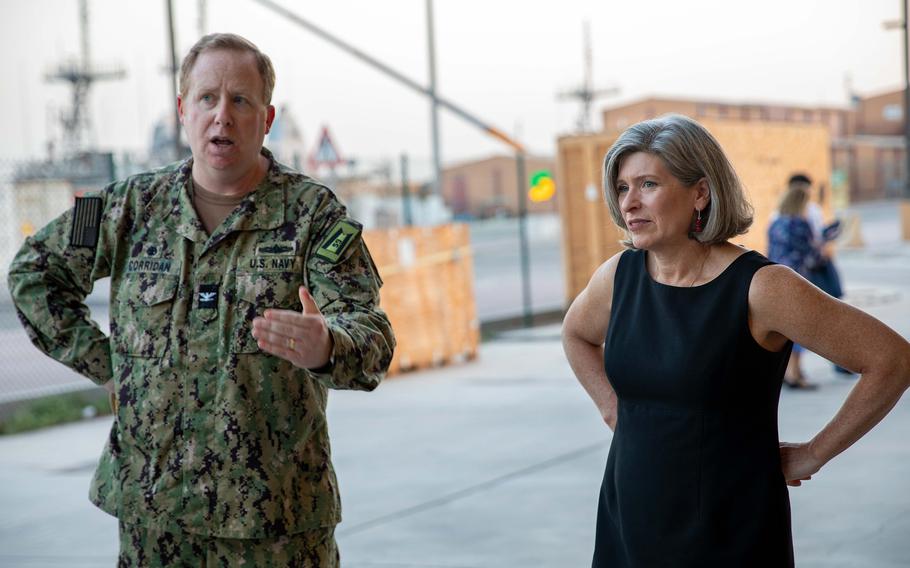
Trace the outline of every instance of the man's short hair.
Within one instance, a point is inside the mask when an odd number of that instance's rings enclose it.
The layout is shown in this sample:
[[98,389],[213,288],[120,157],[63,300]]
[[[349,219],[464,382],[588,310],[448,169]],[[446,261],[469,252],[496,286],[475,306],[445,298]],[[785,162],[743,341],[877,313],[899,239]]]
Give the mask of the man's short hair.
[[275,83],[275,72],[270,58],[259,50],[257,46],[248,40],[238,35],[230,33],[213,33],[203,37],[196,42],[183,59],[180,70],[179,83],[179,92],[181,97],[185,97],[189,88],[189,76],[200,54],[206,51],[221,49],[252,53],[256,59],[257,67],[263,83],[263,100],[266,105],[270,104]]
[[788,183],[788,187],[793,188],[799,186],[811,186],[812,182],[810,177],[803,173],[797,173],[790,176]]

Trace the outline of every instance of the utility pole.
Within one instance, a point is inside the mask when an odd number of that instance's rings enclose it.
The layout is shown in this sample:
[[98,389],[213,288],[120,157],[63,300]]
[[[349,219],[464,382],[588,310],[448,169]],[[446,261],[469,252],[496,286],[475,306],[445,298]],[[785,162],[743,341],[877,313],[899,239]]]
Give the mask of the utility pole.
[[199,38],[200,38],[206,35],[207,25],[207,0],[197,0],[197,31]]
[[900,0],[902,19],[898,21],[888,21],[883,23],[885,30],[895,29],[899,26],[902,32],[902,55],[904,82],[904,95],[902,114],[904,126],[904,174],[903,199],[899,206],[902,228],[902,239],[910,242],[910,19],[908,19],[908,0]]
[[90,22],[88,0],[79,0],[80,58],[61,63],[53,72],[46,75],[46,81],[64,81],[70,84],[72,91],[71,106],[69,110],[62,113],[61,120],[63,128],[63,156],[71,156],[88,150],[93,146],[92,125],[89,100],[88,99],[91,86],[96,82],[101,80],[120,79],[126,76],[125,70],[118,66],[98,67],[92,63],[90,44]]
[[[523,145],[496,128],[486,123],[452,102],[438,95],[433,84],[430,88],[423,87],[415,81],[362,51],[345,42],[271,0],[254,0],[254,1],[291,21],[392,78],[407,87],[430,98],[434,105],[443,107],[462,119],[509,146],[515,150],[519,193],[519,227],[522,255],[524,322],[528,326],[531,320],[530,277],[526,223],[526,183],[524,165],[525,150]],[[428,18],[431,18],[431,9],[428,2]]]
[[413,223],[413,218],[412,214],[408,172],[408,154],[402,153],[400,157],[401,190],[402,194],[403,221],[405,226],[411,226]]
[[426,10],[428,41],[429,93],[431,104],[431,132],[434,175],[432,186],[434,195],[441,195],[441,166],[439,136],[438,105],[437,93],[435,57],[434,22],[433,11],[433,0],[426,0]]
[[177,61],[175,31],[173,11],[173,0],[165,0],[166,5],[169,40],[169,66],[171,82],[171,97],[174,107],[173,119],[174,129],[174,161],[180,160],[182,151],[180,141],[180,127],[179,110],[177,104],[178,85],[177,82]]
[[576,121],[576,131],[584,133],[593,131],[590,114],[594,99],[601,97],[619,94],[619,87],[611,87],[597,90],[593,86],[593,62],[589,22],[585,20],[583,28],[584,46],[584,73],[583,82],[581,86],[557,94],[557,100],[564,100],[569,99],[581,101],[581,107],[579,115]]
[[[904,123],[905,153],[905,179],[903,195],[904,199],[910,199],[910,38],[910,20],[908,20],[908,0],[901,0],[902,9],[903,55],[904,87],[904,106],[902,115]],[[905,234],[907,230],[905,226]]]

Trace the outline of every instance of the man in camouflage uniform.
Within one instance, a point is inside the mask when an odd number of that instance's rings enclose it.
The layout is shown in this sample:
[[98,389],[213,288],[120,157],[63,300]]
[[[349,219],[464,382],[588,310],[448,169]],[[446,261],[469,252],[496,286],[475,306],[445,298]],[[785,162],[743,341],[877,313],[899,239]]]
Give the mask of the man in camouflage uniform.
[[[386,315],[377,307],[381,281],[360,235],[360,226],[346,217],[345,209],[326,187],[277,163],[262,143],[275,115],[270,102],[275,77],[269,59],[247,40],[227,33],[203,37],[183,60],[178,109],[194,155],[189,160],[113,183],[98,194],[77,199],[76,206],[27,240],[11,265],[9,284],[21,320],[37,348],[112,392],[117,414],[90,489],[91,501],[120,520],[121,566],[244,565],[251,566],[337,566],[334,526],[341,520],[338,488],[331,462],[325,410],[328,388],[374,390],[393,357],[394,338]],[[111,276],[110,338],[90,319],[84,300],[96,280]]]

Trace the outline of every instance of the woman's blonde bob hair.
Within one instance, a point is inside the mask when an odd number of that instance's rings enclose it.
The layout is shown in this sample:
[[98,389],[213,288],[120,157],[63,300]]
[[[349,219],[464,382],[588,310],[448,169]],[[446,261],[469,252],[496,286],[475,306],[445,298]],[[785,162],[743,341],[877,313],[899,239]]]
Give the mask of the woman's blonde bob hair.
[[732,166],[715,138],[699,123],[683,115],[670,114],[635,124],[622,133],[606,154],[604,161],[603,180],[605,197],[614,223],[627,232],[622,244],[634,248],[622,214],[616,184],[622,162],[628,156],[637,152],[645,152],[659,157],[671,174],[688,188],[703,178],[707,179],[710,195],[709,204],[702,212],[704,231],[689,235],[704,244],[718,244],[747,231],[753,222],[753,208],[746,198],[740,181]]
[[780,215],[789,216],[804,217],[809,195],[807,189],[801,186],[794,186],[785,191],[780,200],[778,211]]

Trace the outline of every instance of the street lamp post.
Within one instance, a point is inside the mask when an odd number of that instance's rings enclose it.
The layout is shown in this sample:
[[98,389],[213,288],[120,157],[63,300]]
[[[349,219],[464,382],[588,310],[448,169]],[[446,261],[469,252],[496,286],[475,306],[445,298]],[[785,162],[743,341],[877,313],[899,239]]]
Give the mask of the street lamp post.
[[[908,21],[908,0],[901,0],[902,9],[903,55],[904,91],[904,102],[902,115],[904,124],[905,152],[905,163],[903,195],[904,199],[910,199],[910,38],[910,21]],[[905,238],[908,231],[905,226]],[[905,219],[905,223],[910,222]]]
[[895,21],[884,22],[885,29],[895,29],[899,26],[902,32],[902,55],[904,84],[902,117],[904,126],[904,182],[902,194],[903,199],[899,205],[899,214],[901,218],[902,232],[902,239],[910,242],[910,19],[908,19],[908,0],[900,0],[902,18],[899,22]]

